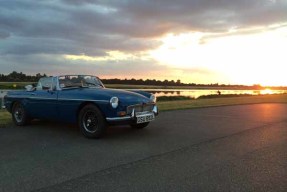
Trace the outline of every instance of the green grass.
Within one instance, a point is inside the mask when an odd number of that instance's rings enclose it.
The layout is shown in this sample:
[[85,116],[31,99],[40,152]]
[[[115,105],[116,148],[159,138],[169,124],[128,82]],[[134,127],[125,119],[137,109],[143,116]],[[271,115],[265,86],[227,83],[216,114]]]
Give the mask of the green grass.
[[[159,108],[160,111],[176,110],[185,109],[199,108],[206,107],[225,106],[230,105],[254,104],[265,103],[286,103],[287,105],[287,94],[280,94],[276,95],[269,95],[251,96],[233,97],[225,98],[221,98],[195,99],[184,100],[168,101],[159,101],[157,104]],[[8,125],[12,123],[11,116],[6,110],[0,109],[0,128],[5,127]]]
[[170,101],[174,101],[185,100],[189,100],[193,99],[193,98],[186,96],[159,96],[158,98],[157,96],[157,101],[159,102]]
[[7,110],[1,109],[0,110],[0,128],[5,127],[8,125],[12,123],[11,114],[6,111]]
[[192,100],[174,101],[170,101],[158,102],[158,106],[160,111],[174,110],[185,109],[199,108],[206,107],[222,106],[233,105],[249,104],[268,103],[287,103],[287,94],[279,94],[277,95],[269,95],[251,96],[235,97],[225,98],[221,98],[199,99]]
[[32,82],[0,82],[0,89],[25,89],[23,88],[27,85],[30,85],[34,83]]
[[223,98],[238,97],[249,97],[253,95],[251,94],[224,94],[220,95],[216,94],[212,94],[208,95],[202,95],[197,98],[200,99],[208,99],[219,98]]

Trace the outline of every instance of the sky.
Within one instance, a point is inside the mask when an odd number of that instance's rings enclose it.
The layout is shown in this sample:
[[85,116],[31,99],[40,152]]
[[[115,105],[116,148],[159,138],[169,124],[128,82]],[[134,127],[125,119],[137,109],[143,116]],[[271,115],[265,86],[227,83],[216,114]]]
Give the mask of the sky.
[[180,80],[185,83],[208,84],[212,83],[227,84],[239,84],[250,85],[259,84],[267,86],[287,86],[286,72],[287,66],[287,0],[123,0],[0,0],[0,73],[8,74],[13,71],[23,72],[27,74],[45,73],[49,75],[76,74],[87,74],[96,75],[102,78],[124,78],[170,80]]

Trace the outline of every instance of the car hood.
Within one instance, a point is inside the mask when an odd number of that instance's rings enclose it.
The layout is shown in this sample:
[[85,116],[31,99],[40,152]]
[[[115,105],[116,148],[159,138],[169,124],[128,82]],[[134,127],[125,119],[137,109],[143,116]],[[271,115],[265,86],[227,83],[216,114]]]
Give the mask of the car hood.
[[118,97],[120,101],[120,102],[128,104],[143,103],[150,103],[151,101],[150,99],[143,95],[138,93],[125,90],[114,89],[102,88],[87,88],[80,90],[87,94],[92,95],[98,99],[103,99],[110,100],[111,97]]

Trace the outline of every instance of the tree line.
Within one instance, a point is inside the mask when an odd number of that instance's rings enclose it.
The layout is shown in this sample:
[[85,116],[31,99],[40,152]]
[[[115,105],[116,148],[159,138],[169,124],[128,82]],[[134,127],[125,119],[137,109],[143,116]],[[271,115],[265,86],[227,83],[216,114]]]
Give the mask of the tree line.
[[[120,84],[139,85],[147,85],[166,86],[206,86],[202,84],[189,83],[189,84],[182,83],[181,80],[175,80],[177,81],[171,80],[162,80],[164,81],[153,79],[145,79],[147,80],[139,79],[133,79],[135,78],[129,79],[122,79],[115,78],[111,79],[101,79],[104,84]],[[0,82],[37,82],[41,77],[45,77],[47,76],[45,73],[43,74],[38,73],[34,75],[27,75],[21,72],[18,72],[14,71],[7,75],[1,74],[0,75]],[[213,85],[219,85],[217,84],[211,84],[208,86]]]
[[0,75],[0,82],[36,82],[42,77],[46,77],[47,75],[45,73],[43,74],[38,73],[34,75],[27,75],[21,72],[18,72],[14,71],[7,75],[1,74]]
[[162,81],[154,79],[145,79],[147,80],[139,79],[133,79],[135,78],[129,79],[121,79],[115,78],[113,79],[101,79],[104,84],[121,84],[138,85],[150,85],[167,86],[182,86],[186,84],[180,82],[182,81],[178,80],[177,81],[171,80],[166,80]]
[[[180,79],[175,81],[173,80],[162,80],[164,81],[153,79],[145,79],[147,80],[139,79],[133,79],[135,78],[129,79],[122,79],[114,78],[112,79],[101,79],[104,84],[119,84],[140,85],[145,85],[166,86],[183,86],[204,87],[232,87],[236,87],[241,88],[245,87],[247,88],[258,89],[263,88],[259,85],[248,86],[240,85],[227,85],[215,83],[214,84],[210,84],[182,83]],[[7,75],[1,74],[0,75],[0,82],[37,82],[41,77],[45,77],[48,76],[44,73],[45,74],[38,73],[34,75],[27,75],[21,72],[18,72],[14,71]]]

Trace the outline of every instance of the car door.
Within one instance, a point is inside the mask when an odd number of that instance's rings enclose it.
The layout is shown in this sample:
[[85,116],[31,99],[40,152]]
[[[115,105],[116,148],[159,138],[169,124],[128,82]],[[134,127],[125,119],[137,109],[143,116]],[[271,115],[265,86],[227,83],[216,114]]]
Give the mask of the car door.
[[30,96],[28,102],[30,110],[31,115],[36,118],[43,119],[56,119],[57,115],[57,91],[55,87],[55,79],[52,77],[45,77],[40,79],[37,86],[35,91],[31,92],[30,91]]

